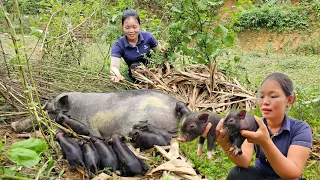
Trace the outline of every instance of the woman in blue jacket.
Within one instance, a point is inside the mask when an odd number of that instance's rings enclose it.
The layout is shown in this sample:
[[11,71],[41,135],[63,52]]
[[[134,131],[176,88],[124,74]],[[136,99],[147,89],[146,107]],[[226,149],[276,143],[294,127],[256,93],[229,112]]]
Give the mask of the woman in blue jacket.
[[[111,80],[117,82],[126,79],[121,75],[120,70],[120,63],[122,57],[124,59],[129,68],[129,77],[132,78],[131,69],[142,63],[146,65],[148,62],[144,56],[151,57],[150,50],[156,51],[159,48],[158,41],[151,33],[145,31],[140,31],[141,24],[139,16],[135,10],[126,10],[122,16],[122,24],[123,30],[125,35],[118,39],[115,43],[112,48],[111,55],[111,62],[110,66]],[[160,48],[161,52],[165,50],[164,46]]]

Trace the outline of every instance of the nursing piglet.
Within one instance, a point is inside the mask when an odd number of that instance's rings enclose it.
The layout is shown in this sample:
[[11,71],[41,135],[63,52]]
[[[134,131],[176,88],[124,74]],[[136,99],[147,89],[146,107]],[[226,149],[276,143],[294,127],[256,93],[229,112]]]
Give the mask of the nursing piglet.
[[73,171],[74,170],[77,163],[78,163],[84,167],[86,170],[86,167],[84,163],[83,156],[82,152],[77,142],[70,138],[65,136],[63,132],[58,132],[55,138],[56,140],[59,144],[62,150],[63,155],[68,161],[70,166],[69,169]]
[[165,146],[169,144],[168,141],[167,143],[163,137],[163,136],[152,133],[141,131],[137,129],[133,129],[130,133],[129,131],[129,136],[132,140],[132,141],[136,143],[136,147],[138,147],[142,149],[149,149],[153,147],[155,146],[153,145]]
[[178,101],[176,104],[175,110],[177,114],[179,119],[185,116],[190,113],[191,113],[191,111],[187,106],[186,104],[181,101]]
[[102,140],[98,138],[94,137],[91,137],[91,139],[94,145],[100,156],[100,168],[102,169],[107,168],[111,168],[111,171],[115,172],[118,168],[119,170],[119,162],[117,158],[117,156],[113,150],[112,147]]
[[81,135],[85,135],[89,136],[90,135],[90,131],[88,127],[84,124],[81,122],[77,120],[73,119],[70,117],[64,114],[60,113],[56,118],[56,122],[62,125],[65,124],[70,127],[73,131]]
[[94,146],[93,145],[91,141],[85,141],[87,142],[83,142],[83,145],[82,143],[81,147],[83,154],[85,164],[88,170],[89,177],[92,178],[92,171],[94,174],[98,173],[98,169],[100,161],[100,157],[98,152]]
[[[161,136],[163,137],[166,143],[164,144],[167,145],[170,143],[170,142],[172,138],[172,135],[166,131],[161,129],[159,129],[154,126],[150,124],[146,121],[139,121],[139,123],[134,125],[133,128],[133,130],[139,130],[144,132],[148,132],[149,133],[145,133],[146,138],[149,139],[153,136],[153,137],[157,137],[150,134],[151,133],[152,133],[156,135]],[[159,140],[158,142],[160,142]]]
[[234,153],[232,154],[237,155],[241,155],[242,151],[241,146],[246,138],[246,137],[242,136],[240,132],[240,130],[242,130],[257,131],[258,127],[258,125],[255,120],[253,115],[248,113],[244,110],[239,111],[233,110],[231,110],[226,116],[223,124],[223,128],[227,136],[229,136],[229,139],[232,145],[232,146],[229,151]]
[[116,153],[121,165],[122,169],[122,175],[127,176],[133,176],[137,174],[141,174],[142,175],[148,170],[148,166],[142,160],[138,159],[135,155],[129,148],[127,145],[124,137],[117,134],[113,134],[111,139],[108,142],[112,144],[112,147],[115,152]]

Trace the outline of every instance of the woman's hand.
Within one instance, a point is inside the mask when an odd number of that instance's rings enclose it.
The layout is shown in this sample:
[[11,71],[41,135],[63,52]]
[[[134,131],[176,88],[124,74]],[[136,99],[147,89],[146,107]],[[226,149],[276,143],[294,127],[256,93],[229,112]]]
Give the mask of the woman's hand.
[[120,74],[121,75],[116,76],[118,75],[111,75],[110,79],[111,77],[111,81],[116,82],[123,81],[125,78]]
[[160,47],[160,52],[162,52],[162,53],[166,51],[166,49],[165,45],[161,46]]
[[270,141],[270,136],[267,128],[262,119],[256,116],[254,116],[255,119],[259,127],[257,131],[256,132],[244,130],[241,130],[240,132],[243,136],[247,137],[247,141],[250,143],[258,144],[258,145],[262,146],[268,142],[269,139]]
[[222,148],[225,152],[228,152],[231,146],[231,143],[228,136],[226,135],[225,134],[224,130],[222,129],[223,125],[224,119],[221,119],[216,127],[216,141]]

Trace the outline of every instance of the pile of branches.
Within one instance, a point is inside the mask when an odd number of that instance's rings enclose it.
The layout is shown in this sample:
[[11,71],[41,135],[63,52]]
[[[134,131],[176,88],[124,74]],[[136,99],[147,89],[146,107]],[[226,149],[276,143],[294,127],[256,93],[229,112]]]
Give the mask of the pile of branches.
[[[65,65],[58,65],[42,63],[37,61],[33,61],[31,69],[33,78],[42,106],[48,100],[63,92],[107,92],[122,89],[132,89],[131,85],[128,87],[111,82],[109,75],[105,72],[94,72],[80,68],[79,66]],[[27,90],[23,88],[21,79],[19,77],[20,75],[17,69],[10,68],[10,74],[4,66],[0,66],[0,97],[3,97],[3,101],[0,101],[0,106],[9,106],[9,108],[0,109],[0,120],[9,123],[16,118],[22,116],[28,116],[29,113],[25,98],[25,91]],[[32,87],[26,91],[31,91],[35,94],[35,89]],[[31,84],[30,80],[26,80],[30,84]],[[0,65],[2,65],[1,61]]]
[[133,75],[137,80],[139,89],[157,89],[174,95],[187,104],[189,108],[195,111],[210,111],[218,113],[224,113],[231,109],[244,109],[249,110],[255,108],[257,99],[253,93],[239,83],[236,79],[230,80],[217,68],[217,64],[211,62],[210,66],[197,64],[196,65],[188,64],[178,65],[174,68],[167,63],[166,63],[163,68],[152,67],[154,68],[148,68],[142,65],[133,70]]

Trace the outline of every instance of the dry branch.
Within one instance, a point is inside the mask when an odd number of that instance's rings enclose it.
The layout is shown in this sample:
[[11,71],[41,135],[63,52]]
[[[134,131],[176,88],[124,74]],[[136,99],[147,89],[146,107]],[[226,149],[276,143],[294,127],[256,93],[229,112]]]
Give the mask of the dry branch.
[[167,92],[168,93],[173,94],[182,101],[189,104],[189,108],[198,111],[210,111],[222,113],[232,108],[237,109],[246,109],[248,110],[254,108],[256,103],[256,98],[254,94],[240,84],[236,79],[230,80],[222,73],[217,68],[216,64],[212,63],[210,67],[203,65],[187,65],[185,64],[175,67],[179,70],[171,69],[169,65],[165,64],[166,68],[166,72],[162,72],[162,68],[147,68],[142,65],[133,70],[133,74],[138,81],[141,89],[155,89]]

